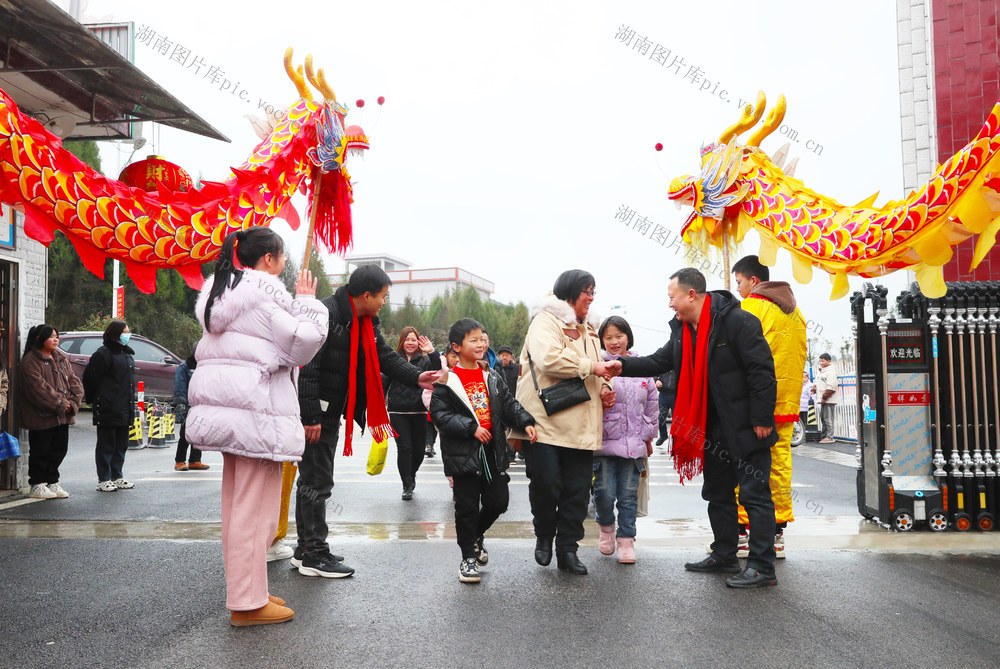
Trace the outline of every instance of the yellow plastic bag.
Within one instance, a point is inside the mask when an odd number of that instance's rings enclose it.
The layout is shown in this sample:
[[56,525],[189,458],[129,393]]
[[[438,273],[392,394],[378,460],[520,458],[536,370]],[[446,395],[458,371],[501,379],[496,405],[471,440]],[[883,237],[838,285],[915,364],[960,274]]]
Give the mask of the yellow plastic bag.
[[383,470],[387,454],[387,440],[383,441],[379,441],[375,438],[373,438],[372,444],[367,464],[367,473],[372,476],[379,475]]

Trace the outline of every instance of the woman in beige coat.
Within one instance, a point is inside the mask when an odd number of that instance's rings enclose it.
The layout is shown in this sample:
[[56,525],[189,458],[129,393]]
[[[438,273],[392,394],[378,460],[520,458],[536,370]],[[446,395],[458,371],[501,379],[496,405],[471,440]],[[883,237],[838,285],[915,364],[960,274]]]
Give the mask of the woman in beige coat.
[[[523,372],[518,381],[516,399],[536,420],[537,443],[525,446],[530,500],[536,537],[535,560],[544,567],[551,562],[554,539],[559,569],[586,575],[587,569],[577,558],[578,543],[583,537],[593,471],[593,452],[601,446],[602,432],[601,395],[605,370],[597,334],[597,322],[588,319],[590,305],[594,298],[595,279],[591,274],[582,270],[568,270],[558,277],[551,293],[535,305],[520,360]],[[591,399],[550,416],[546,414],[530,371],[533,366],[538,387],[544,389],[558,382],[576,377],[584,380]],[[525,438],[515,432],[512,437]]]

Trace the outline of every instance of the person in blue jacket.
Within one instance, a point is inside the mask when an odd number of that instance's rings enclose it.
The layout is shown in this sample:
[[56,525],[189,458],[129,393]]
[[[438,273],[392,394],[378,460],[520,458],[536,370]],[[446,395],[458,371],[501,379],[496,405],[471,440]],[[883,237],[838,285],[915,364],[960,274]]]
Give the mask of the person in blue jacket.
[[179,365],[175,372],[174,403],[175,414],[181,423],[181,430],[175,458],[175,471],[206,470],[211,466],[201,463],[201,451],[191,446],[190,451],[190,457],[187,462],[189,445],[186,439],[184,422],[188,409],[188,385],[197,365],[195,354],[197,346],[196,342],[189,357]]

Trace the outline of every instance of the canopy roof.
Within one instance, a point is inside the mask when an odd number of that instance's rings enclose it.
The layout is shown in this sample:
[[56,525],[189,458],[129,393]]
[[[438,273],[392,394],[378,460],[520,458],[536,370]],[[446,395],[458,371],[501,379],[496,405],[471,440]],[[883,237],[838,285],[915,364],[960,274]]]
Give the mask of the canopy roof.
[[10,95],[22,110],[38,118],[63,139],[127,139],[131,137],[131,123],[150,121],[226,142],[230,140],[160,86],[86,27],[61,9],[46,0],[0,0],[0,87]]

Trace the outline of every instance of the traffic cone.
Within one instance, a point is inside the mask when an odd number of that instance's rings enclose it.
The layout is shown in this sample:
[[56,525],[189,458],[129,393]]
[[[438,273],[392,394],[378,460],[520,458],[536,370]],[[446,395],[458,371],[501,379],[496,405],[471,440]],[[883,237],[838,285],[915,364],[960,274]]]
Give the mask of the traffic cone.
[[143,438],[143,430],[140,415],[137,411],[134,418],[133,423],[130,429],[129,434],[128,450],[140,450],[146,447]]

